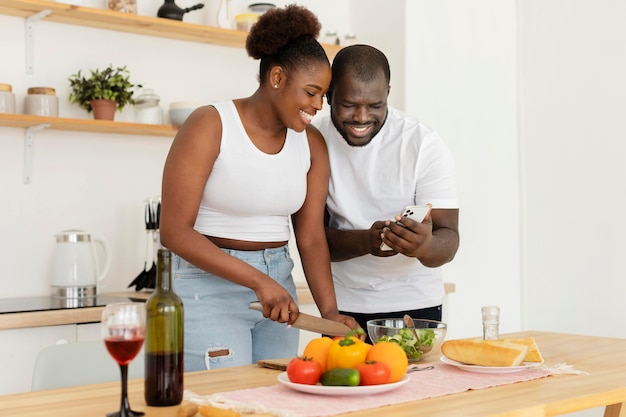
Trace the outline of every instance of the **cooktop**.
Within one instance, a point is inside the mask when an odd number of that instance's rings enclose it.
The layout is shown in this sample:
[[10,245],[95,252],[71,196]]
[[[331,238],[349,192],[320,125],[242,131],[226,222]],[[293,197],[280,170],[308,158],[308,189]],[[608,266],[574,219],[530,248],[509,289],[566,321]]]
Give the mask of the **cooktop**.
[[105,296],[99,295],[95,297],[77,299],[61,298],[45,296],[18,298],[10,298],[0,299],[0,314],[26,312],[44,311],[55,310],[106,306],[107,304],[123,302],[145,302],[145,299],[139,297],[125,296]]

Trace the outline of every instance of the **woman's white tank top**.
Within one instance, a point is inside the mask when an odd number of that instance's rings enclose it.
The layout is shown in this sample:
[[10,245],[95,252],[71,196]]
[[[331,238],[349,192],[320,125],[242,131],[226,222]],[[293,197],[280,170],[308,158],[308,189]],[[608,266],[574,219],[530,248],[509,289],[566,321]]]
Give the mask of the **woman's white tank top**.
[[261,242],[286,241],[290,237],[289,216],[299,210],[305,199],[307,187],[307,174],[311,164],[310,152],[306,131],[298,132],[287,129],[285,144],[278,154],[267,154],[258,149],[248,137],[233,101],[214,103],[221,119],[222,131],[220,152],[206,183],[194,228],[204,235],[248,241]]

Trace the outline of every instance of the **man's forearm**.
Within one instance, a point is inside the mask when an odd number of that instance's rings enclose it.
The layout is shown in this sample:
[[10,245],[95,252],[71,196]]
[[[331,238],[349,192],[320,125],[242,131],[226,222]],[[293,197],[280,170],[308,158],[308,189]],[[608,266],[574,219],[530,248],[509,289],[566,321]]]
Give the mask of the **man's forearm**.
[[454,258],[459,246],[459,233],[449,228],[441,228],[434,231],[427,255],[422,256],[418,256],[418,258],[423,265],[429,267],[439,267],[449,262]]
[[341,230],[330,228],[326,228],[326,233],[332,262],[342,261],[365,255],[370,253],[369,230]]

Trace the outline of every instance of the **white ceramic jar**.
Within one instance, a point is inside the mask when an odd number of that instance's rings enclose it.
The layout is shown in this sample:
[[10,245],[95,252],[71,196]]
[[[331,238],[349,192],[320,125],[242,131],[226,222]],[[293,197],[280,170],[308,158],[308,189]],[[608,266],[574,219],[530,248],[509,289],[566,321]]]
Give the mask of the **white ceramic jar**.
[[32,87],[28,89],[28,93],[24,100],[24,114],[53,117],[58,117],[58,111],[59,101],[55,94],[56,93],[54,88],[46,87]]
[[12,90],[12,86],[8,84],[0,84],[0,113],[11,113],[11,114],[15,113],[15,96]]

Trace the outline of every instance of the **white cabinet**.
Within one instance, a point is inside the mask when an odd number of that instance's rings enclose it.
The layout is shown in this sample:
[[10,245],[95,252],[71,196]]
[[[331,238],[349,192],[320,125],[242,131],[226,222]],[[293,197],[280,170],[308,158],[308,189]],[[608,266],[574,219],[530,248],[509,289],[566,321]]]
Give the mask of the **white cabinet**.
[[101,340],[101,332],[100,334],[101,324],[99,323],[88,323],[86,324],[78,324],[76,327],[76,341],[79,342],[88,341]]
[[63,343],[74,343],[78,341],[100,340],[100,323],[88,323],[86,324],[72,324],[14,329],[0,330],[0,395],[30,391],[32,376],[35,362],[38,352],[48,346]]
[[29,391],[30,389],[35,360],[39,351],[45,347],[59,343],[76,342],[77,325],[66,325],[0,330],[0,395]]

